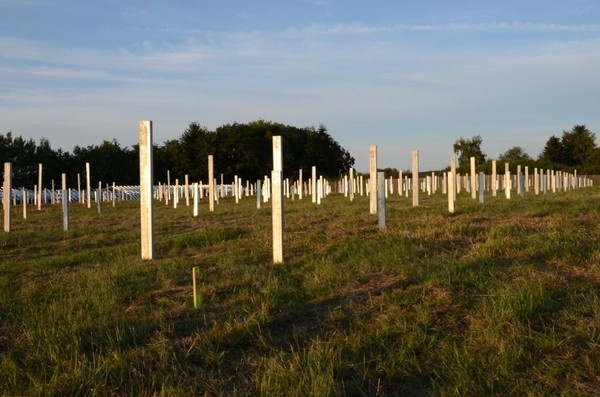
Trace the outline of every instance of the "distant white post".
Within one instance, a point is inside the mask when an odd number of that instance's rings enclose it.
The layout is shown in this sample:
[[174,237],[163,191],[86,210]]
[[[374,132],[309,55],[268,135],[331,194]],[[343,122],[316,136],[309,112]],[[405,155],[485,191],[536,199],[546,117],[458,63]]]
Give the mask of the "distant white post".
[[154,248],[153,235],[154,218],[153,211],[153,154],[152,121],[139,121],[139,141],[140,163],[140,199],[141,221],[141,258],[144,260],[152,260]]
[[412,153],[412,199],[414,207],[419,206],[419,157],[418,150],[413,150]]
[[3,198],[4,224],[4,231],[8,233],[11,231],[11,211],[12,173],[12,162],[5,162],[4,165]]
[[378,198],[377,191],[377,145],[371,145],[369,149],[369,169],[370,171],[369,184],[370,214],[377,214],[377,202]]
[[272,136],[273,152],[273,167],[271,180],[272,186],[272,219],[273,241],[273,264],[283,263],[283,202],[282,179],[282,149],[281,136]]

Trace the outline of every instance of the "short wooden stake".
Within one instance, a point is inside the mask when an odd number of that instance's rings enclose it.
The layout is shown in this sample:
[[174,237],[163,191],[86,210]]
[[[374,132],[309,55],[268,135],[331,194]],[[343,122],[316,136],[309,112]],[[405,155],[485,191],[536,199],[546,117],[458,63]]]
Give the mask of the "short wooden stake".
[[193,292],[193,296],[194,308],[197,309],[201,306],[201,300],[202,300],[200,292],[199,292],[197,287],[198,283],[197,282],[197,278],[199,270],[199,267],[193,267],[192,270]]

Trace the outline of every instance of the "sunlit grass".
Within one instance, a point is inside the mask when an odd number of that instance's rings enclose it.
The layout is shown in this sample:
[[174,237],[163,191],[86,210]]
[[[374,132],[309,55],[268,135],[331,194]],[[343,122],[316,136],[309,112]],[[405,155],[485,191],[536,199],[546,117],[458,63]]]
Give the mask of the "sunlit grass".
[[[257,211],[255,198],[222,200],[212,215],[204,199],[199,217],[193,218],[191,207],[156,204],[156,260],[142,262],[139,251],[139,203],[125,202],[102,206],[102,212],[73,203],[69,232],[63,232],[60,206],[45,206],[41,212],[31,208],[25,221],[15,213],[12,233],[0,235],[0,394],[7,395],[233,395],[494,395],[596,394],[600,393],[600,225],[599,188],[553,194],[507,199],[487,197],[484,205],[460,194],[456,214],[448,214],[445,195],[423,196],[420,208],[412,208],[410,199],[393,195],[388,200],[388,229],[380,231],[365,197],[357,196],[354,202],[334,194],[317,206],[308,199],[285,202],[284,265],[272,265],[270,204]],[[202,307],[193,309],[191,267],[198,267]]]

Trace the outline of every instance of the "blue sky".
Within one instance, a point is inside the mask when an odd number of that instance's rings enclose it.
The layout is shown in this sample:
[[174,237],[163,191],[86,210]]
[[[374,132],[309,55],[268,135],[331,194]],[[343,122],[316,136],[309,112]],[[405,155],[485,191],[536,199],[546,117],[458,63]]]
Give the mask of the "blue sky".
[[85,146],[116,138],[124,147],[136,143],[138,120],[153,119],[155,143],[177,138],[193,120],[211,129],[227,123],[265,119],[301,127],[325,124],[330,134],[355,157],[358,171],[367,171],[369,145],[378,145],[379,167],[410,168],[410,151],[419,149],[422,170],[447,167],[453,144],[459,137],[483,136],[483,151],[492,159],[513,146],[523,146],[532,157],[537,157],[550,135],[560,135],[577,124],[584,124],[593,132],[600,132],[600,3],[596,0],[444,1],[238,0],[164,1],[0,0],[0,131],[35,139],[48,138],[53,147],[71,151],[75,145]]

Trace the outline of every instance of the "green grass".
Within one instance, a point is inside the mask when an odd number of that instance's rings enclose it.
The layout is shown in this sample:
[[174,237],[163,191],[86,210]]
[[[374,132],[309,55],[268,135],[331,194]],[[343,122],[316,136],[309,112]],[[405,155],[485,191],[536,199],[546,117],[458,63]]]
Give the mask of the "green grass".
[[[244,198],[237,206],[232,199],[223,199],[212,215],[203,199],[200,217],[193,218],[191,207],[172,208],[156,202],[156,260],[140,260],[139,202],[123,202],[103,206],[101,214],[78,204],[72,204],[70,231],[63,232],[59,205],[30,210],[26,221],[15,208],[12,233],[0,235],[0,395],[290,395],[294,396],[369,395],[598,395],[600,389],[600,188],[591,188],[562,193],[507,199],[487,197],[484,205],[464,194],[459,195],[456,214],[448,214],[445,195],[421,196],[421,206],[413,209],[410,198],[389,197],[387,230],[379,231],[376,216],[370,215],[367,197],[357,196],[354,202],[334,194],[317,206],[308,199],[285,202],[284,264],[272,265],[270,203],[257,210],[255,198]],[[191,273],[198,266],[202,307],[194,310]]]

